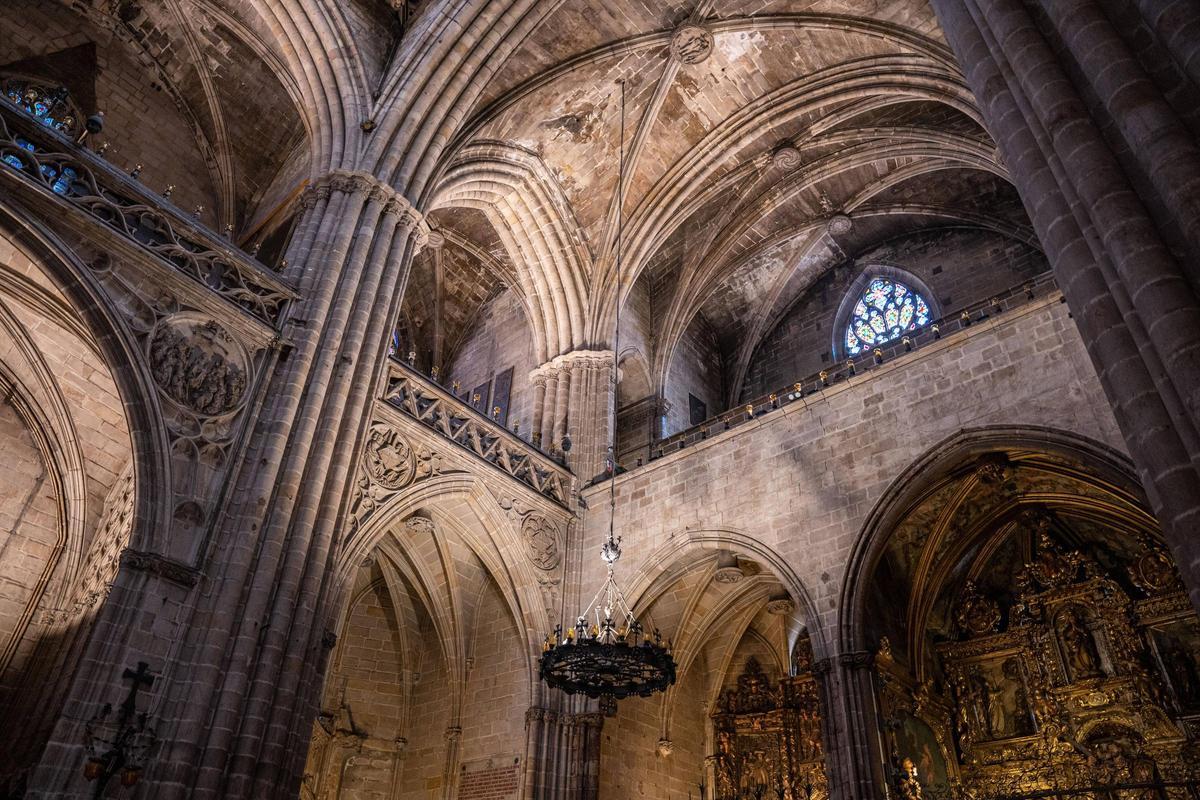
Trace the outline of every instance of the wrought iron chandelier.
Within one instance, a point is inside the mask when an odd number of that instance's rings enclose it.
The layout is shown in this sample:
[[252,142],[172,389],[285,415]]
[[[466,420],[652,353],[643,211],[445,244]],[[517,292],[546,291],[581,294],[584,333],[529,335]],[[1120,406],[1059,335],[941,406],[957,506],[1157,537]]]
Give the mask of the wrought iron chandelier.
[[617,232],[615,254],[617,289],[616,328],[610,384],[613,401],[613,413],[607,463],[610,513],[609,529],[600,554],[608,573],[599,590],[564,634],[561,624],[545,639],[540,664],[540,676],[549,686],[609,703],[632,696],[647,697],[676,683],[676,666],[669,641],[664,642],[660,631],[638,620],[615,579],[615,566],[621,555],[621,537],[615,534],[615,485],[616,471],[615,448],[620,319],[621,264],[623,240],[625,93],[624,81],[620,81],[621,101],[617,212]]

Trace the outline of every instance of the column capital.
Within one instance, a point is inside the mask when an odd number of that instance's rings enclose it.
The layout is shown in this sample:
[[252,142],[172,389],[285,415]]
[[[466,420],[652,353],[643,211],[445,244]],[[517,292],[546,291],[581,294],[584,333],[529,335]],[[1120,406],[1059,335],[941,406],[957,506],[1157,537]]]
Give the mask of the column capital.
[[300,200],[300,206],[305,209],[312,208],[318,200],[326,199],[334,192],[365,195],[370,201],[384,204],[383,213],[399,216],[401,228],[417,231],[417,252],[430,241],[432,231],[423,214],[398,190],[369,172],[337,169],[317,178],[310,183]]
[[613,361],[613,352],[609,350],[575,350],[557,356],[537,367],[530,372],[530,380],[534,382],[555,376],[564,371],[568,371],[578,366],[610,368]]
[[868,668],[874,665],[875,659],[875,655],[872,651],[854,651],[843,653],[837,656],[838,662],[841,666],[849,670],[854,670]]
[[576,722],[583,727],[591,727],[599,729],[603,726],[604,718],[604,714],[597,712],[587,712],[574,715]]

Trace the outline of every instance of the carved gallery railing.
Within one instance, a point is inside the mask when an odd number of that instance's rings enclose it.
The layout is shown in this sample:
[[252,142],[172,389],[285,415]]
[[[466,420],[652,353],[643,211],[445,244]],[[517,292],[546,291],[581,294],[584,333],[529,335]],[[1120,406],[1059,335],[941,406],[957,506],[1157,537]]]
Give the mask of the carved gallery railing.
[[856,375],[875,369],[903,354],[929,344],[946,336],[1025,305],[1036,298],[1050,295],[1058,289],[1052,274],[1047,272],[987,300],[966,307],[902,338],[865,355],[806,377],[788,386],[745,403],[692,427],[660,440],[652,447],[651,456],[653,460],[686,448],[722,431],[738,426],[823,390]]
[[45,199],[69,205],[120,234],[125,239],[273,327],[277,328],[287,303],[297,295],[225,238],[186,218],[180,210],[65,135],[40,123],[4,97],[0,99],[0,176],[18,176],[39,190]]
[[491,420],[405,363],[394,359],[389,364],[390,369],[384,400],[419,423],[566,508],[571,488],[572,473],[540,450]]

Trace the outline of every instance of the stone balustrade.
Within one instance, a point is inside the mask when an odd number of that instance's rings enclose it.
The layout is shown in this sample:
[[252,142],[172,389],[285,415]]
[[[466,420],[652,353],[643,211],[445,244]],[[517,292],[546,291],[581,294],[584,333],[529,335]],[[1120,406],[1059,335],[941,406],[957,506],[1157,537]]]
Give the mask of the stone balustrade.
[[409,417],[463,449],[564,507],[568,506],[573,477],[570,471],[537,448],[482,414],[441,386],[403,362],[393,359],[389,364],[389,374],[383,399]]
[[202,284],[218,296],[273,327],[278,328],[288,303],[297,296],[293,290],[233,243],[187,216],[167,199],[148,190],[137,179],[115,169],[100,156],[60,132],[47,127],[1,96],[0,99],[0,186],[8,186],[13,193],[28,198],[50,217],[65,211],[106,227],[139,251],[153,255],[153,262]]
[[651,461],[686,448],[722,431],[733,428],[855,376],[869,371],[907,352],[914,350],[978,323],[1023,306],[1036,298],[1046,296],[1059,290],[1051,272],[1045,272],[1033,280],[1018,285],[999,295],[963,308],[931,323],[907,336],[878,348],[878,357],[872,348],[856,358],[831,366],[817,374],[805,376],[794,383],[769,394],[754,398],[714,417],[656,442],[651,452]]

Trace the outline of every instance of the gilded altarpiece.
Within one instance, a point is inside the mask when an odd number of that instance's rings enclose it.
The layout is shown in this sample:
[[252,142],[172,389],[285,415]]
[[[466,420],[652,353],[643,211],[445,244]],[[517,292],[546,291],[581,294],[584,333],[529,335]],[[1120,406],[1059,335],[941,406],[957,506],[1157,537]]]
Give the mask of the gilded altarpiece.
[[735,688],[723,693],[713,715],[717,752],[711,759],[715,784],[713,796],[717,800],[738,800],[763,798],[793,800],[824,800],[828,795],[821,727],[821,716],[816,679],[807,668],[807,661],[800,663],[801,672],[772,684],[756,659],[750,658]]
[[1200,779],[1200,750],[1196,746],[1200,708],[1200,628],[1166,556],[1151,544],[1129,569],[1131,592],[1083,554],[1060,548],[1044,529],[1038,536],[1036,554],[1018,574],[1013,602],[1001,605],[968,580],[954,607],[959,639],[936,645],[947,692],[936,692],[900,677],[906,671],[891,668],[886,646],[878,658],[890,728],[902,729],[904,713],[923,719],[931,729],[945,762],[945,772],[921,754],[892,731],[893,786],[903,798],[934,796],[944,791],[969,798],[1002,798],[1052,790],[1067,791],[1126,784],[1157,784],[1160,788],[1100,793],[1121,800],[1164,800],[1194,796],[1191,788],[1171,785]]

